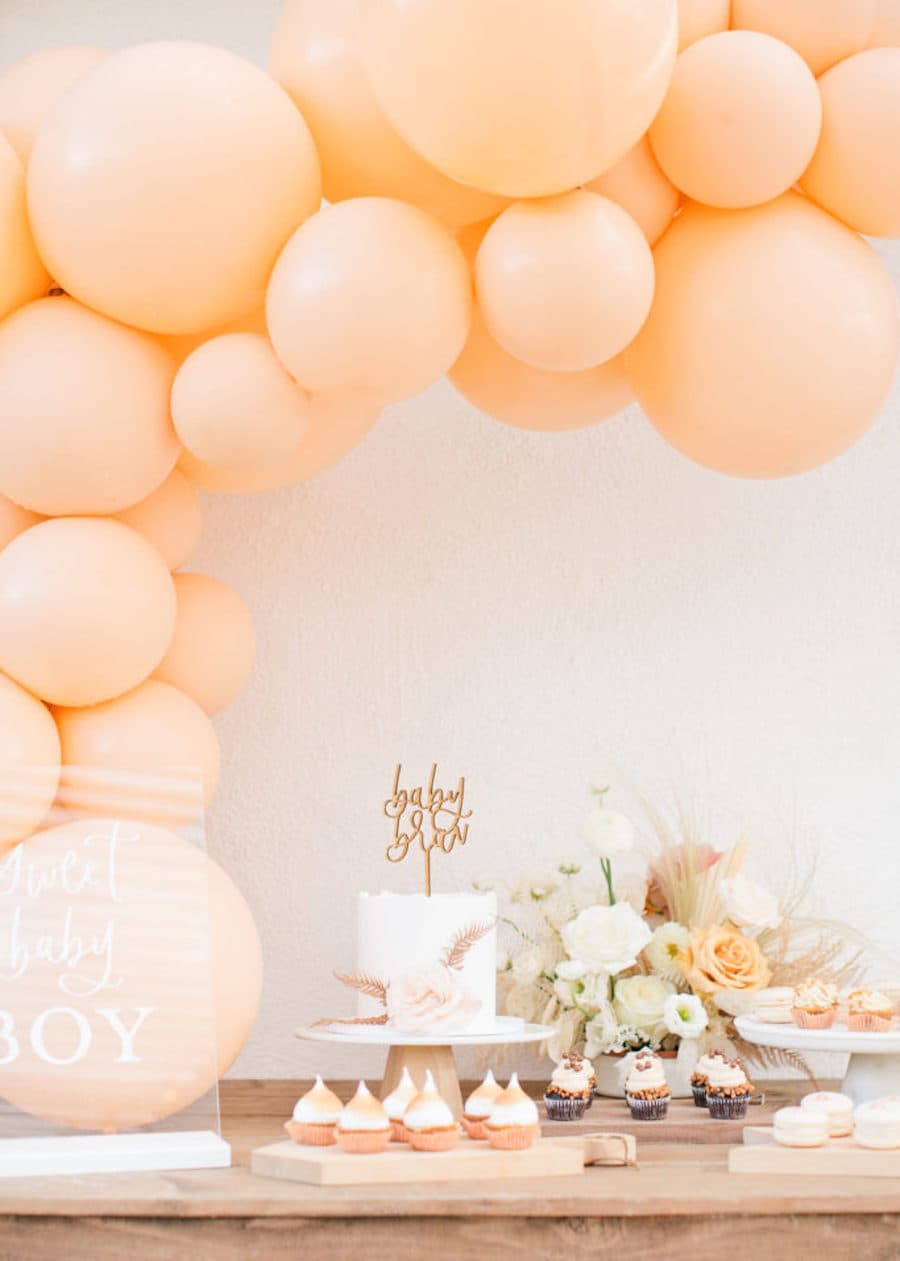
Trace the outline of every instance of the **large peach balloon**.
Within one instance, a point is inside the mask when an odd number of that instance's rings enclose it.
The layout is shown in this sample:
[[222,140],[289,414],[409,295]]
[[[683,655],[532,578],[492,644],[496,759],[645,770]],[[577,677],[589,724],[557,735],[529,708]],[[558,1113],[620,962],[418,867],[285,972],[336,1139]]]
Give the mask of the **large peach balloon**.
[[252,671],[255,655],[255,633],[251,614],[241,597],[227,585],[211,577],[196,572],[175,575],[177,607],[175,632],[169,649],[153,677],[173,685],[188,695],[209,715],[229,705],[246,684]]
[[295,233],[276,264],[267,293],[267,321],[276,353],[296,381],[309,391],[362,390],[390,401],[417,393],[446,373],[465,343],[471,312],[471,283],[465,259],[449,231],[421,210],[401,202],[379,198],[364,198],[341,203],[323,210]]
[[295,451],[286,460],[248,468],[240,472],[231,472],[202,464],[187,451],[183,452],[179,466],[194,484],[207,491],[232,494],[241,494],[275,490],[303,481],[333,466],[364,438],[374,425],[381,411],[381,405],[366,394],[335,393],[311,396],[309,429]]
[[876,11],[875,22],[866,45],[871,48],[886,47],[900,47],[900,0],[876,0]]
[[21,161],[6,138],[0,132],[0,321],[10,312],[46,293],[50,286],[50,278],[37,252],[28,221],[26,202],[25,170]]
[[0,855],[4,847],[29,835],[38,828],[52,806],[59,779],[60,743],[53,719],[44,705],[9,678],[0,673]]
[[93,705],[132,689],[149,676],[163,658],[174,632],[176,600],[171,576],[159,553],[140,534],[117,521],[91,518],[63,518],[44,521],[17,537],[0,553],[0,668],[37,696],[61,706]]
[[626,354],[626,369],[639,401],[662,437],[697,462],[730,475],[769,478],[804,472],[838,455],[863,434],[878,414],[894,376],[900,343],[897,301],[891,279],[869,245],[801,195],[790,193],[762,207],[726,212],[691,204],[682,212],[656,248],[657,290],[649,320]]
[[203,462],[218,468],[241,470],[250,465],[277,461],[289,455],[299,444],[309,424],[309,395],[299,388],[280,363],[267,337],[250,333],[234,333],[211,339],[192,353],[179,368],[172,391],[172,415],[176,431],[185,448]]
[[816,77],[840,60],[866,47],[875,20],[877,0],[732,0],[732,28],[759,31],[778,38],[791,46],[802,56]]
[[363,53],[377,99],[392,124],[412,146],[439,169],[468,185],[513,197],[534,197],[567,191],[611,167],[645,132],[665,95],[677,47],[677,0],[556,0],[491,0],[371,0],[364,6]]
[[24,307],[0,324],[0,491],[27,508],[48,515],[113,513],[137,503],[160,485],[175,464],[179,450],[169,411],[169,394],[175,370],[174,361],[153,337],[115,323],[65,297],[50,297]]
[[653,153],[648,137],[644,136],[624,157],[604,174],[589,182],[585,188],[608,198],[624,208],[640,227],[652,247],[672,221],[681,200],[681,194],[662,171]]
[[318,207],[320,195],[318,162],[310,132],[288,96],[262,71],[228,51],[190,42],[144,43],[111,55],[76,83],[47,118],[33,147],[28,174],[28,195],[34,233],[44,260],[60,285],[78,299],[112,317],[151,331],[174,333],[198,331],[239,316],[253,306],[281,247],[294,229]]
[[824,113],[821,141],[801,181],[802,189],[816,202],[859,232],[878,237],[900,237],[900,47],[868,50],[839,63],[819,79]]
[[651,128],[649,137],[656,157],[666,176],[690,198],[722,208],[740,208],[771,200],[791,187],[804,171],[814,152],[821,128],[822,106],[815,78],[803,59],[788,45],[767,35],[744,30],[719,33],[695,43],[679,56],[668,95]]
[[4,496],[0,496],[0,551],[4,548],[6,544],[30,527],[39,523],[43,518],[39,515],[22,508]]
[[517,428],[554,432],[576,429],[603,421],[619,412],[634,399],[626,378],[621,356],[590,370],[578,372],[548,372],[530,366],[512,357],[492,339],[486,328],[480,312],[476,307],[470,336],[462,353],[448,375],[455,388],[476,408],[495,419]]
[[550,371],[585,371],[618,355],[635,336],[648,313],[653,295],[654,277],[652,253],[638,225],[621,206],[595,193],[578,190],[557,197],[515,204],[503,212],[486,233],[476,258],[476,284],[479,306],[490,335],[507,353],[531,366]]
[[[4,1006],[14,1014],[14,1040],[3,1045],[3,1096],[12,1105],[55,1124],[109,1131],[160,1122],[201,1098],[234,1061],[249,1034],[258,1009],[262,978],[261,948],[251,912],[233,882],[198,846],[163,827],[97,818],[68,823],[36,834],[0,864],[0,938],[8,942],[13,913],[19,907],[18,941],[46,946],[14,981],[4,981]],[[97,945],[73,965],[72,938]],[[34,897],[23,894],[25,883],[43,891]]]
[[23,161],[27,162],[36,134],[49,111],[75,82],[109,54],[103,49],[84,45],[45,48],[29,54],[0,71],[0,127]]
[[140,533],[157,549],[170,570],[178,569],[188,560],[199,539],[202,526],[202,515],[196,490],[187,477],[178,469],[174,469],[157,490],[131,508],[116,514],[116,518]]
[[708,35],[729,29],[731,0],[678,0],[678,46],[680,51]]
[[482,220],[506,205],[503,199],[452,180],[425,161],[391,127],[376,100],[358,54],[359,0],[290,0],[283,9],[271,43],[270,72],[291,96],[310,127],[321,160],[324,196],[331,202],[359,196],[383,196],[414,203],[452,227]]

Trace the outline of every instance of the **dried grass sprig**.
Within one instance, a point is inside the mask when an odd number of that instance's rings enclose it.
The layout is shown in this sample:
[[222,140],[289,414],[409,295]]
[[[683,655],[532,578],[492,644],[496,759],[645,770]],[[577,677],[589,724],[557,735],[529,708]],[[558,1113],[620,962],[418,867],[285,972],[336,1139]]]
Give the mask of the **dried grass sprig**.
[[334,1024],[358,1026],[382,1026],[387,1024],[389,1018],[387,1012],[377,1016],[348,1018],[321,1018],[313,1023],[312,1028],[322,1027]]
[[387,1006],[387,986],[382,980],[367,973],[357,972],[348,974],[334,971],[335,978],[343,984],[378,1001]]
[[443,954],[441,960],[446,967],[455,970],[461,970],[467,954],[475,944],[490,933],[494,926],[492,922],[472,923],[459,930]]

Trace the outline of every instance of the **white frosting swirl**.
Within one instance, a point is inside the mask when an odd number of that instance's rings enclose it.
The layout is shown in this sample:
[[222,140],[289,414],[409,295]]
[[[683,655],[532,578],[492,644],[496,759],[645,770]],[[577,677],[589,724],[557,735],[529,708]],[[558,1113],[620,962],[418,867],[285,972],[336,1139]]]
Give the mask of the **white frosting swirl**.
[[423,1090],[414,1097],[403,1116],[403,1123],[406,1129],[418,1132],[437,1129],[447,1129],[454,1128],[456,1124],[452,1112],[437,1090],[431,1071],[426,1074]]
[[464,1109],[464,1115],[477,1120],[483,1120],[489,1116],[495,1101],[502,1092],[502,1088],[495,1080],[493,1072],[489,1069],[483,1081],[469,1096],[465,1102]]
[[713,1065],[708,1076],[708,1087],[709,1091],[722,1090],[738,1087],[745,1087],[749,1085],[747,1077],[742,1067],[738,1063],[723,1059],[722,1061]]
[[325,1085],[321,1076],[317,1076],[314,1085],[296,1104],[293,1110],[293,1120],[302,1124],[315,1124],[324,1125],[335,1124],[343,1109],[342,1101]]
[[853,1013],[866,1014],[878,1014],[893,1015],[893,1005],[891,999],[881,991],[870,989],[858,989],[851,992],[847,999],[849,1011]]
[[555,1068],[551,1076],[550,1087],[573,1094],[590,1093],[596,1081],[593,1065],[588,1060],[576,1056],[564,1058]]
[[530,1127],[539,1124],[539,1116],[537,1106],[525,1093],[520,1086],[517,1072],[510,1079],[507,1088],[498,1095],[486,1123],[488,1129],[501,1129],[513,1127]]
[[694,1071],[694,1076],[707,1076],[714,1065],[724,1062],[725,1057],[721,1051],[713,1051],[700,1056],[696,1064]]
[[645,1053],[636,1055],[626,1080],[625,1088],[628,1093],[634,1093],[649,1089],[656,1089],[667,1085],[666,1079],[661,1060],[655,1055]]
[[382,1100],[382,1106],[391,1121],[402,1121],[405,1111],[417,1093],[417,1089],[407,1068],[403,1067],[400,1081],[395,1089]]
[[353,1098],[343,1109],[337,1123],[339,1129],[343,1131],[382,1131],[390,1128],[391,1123],[381,1103],[372,1096],[365,1083],[361,1081]]
[[814,978],[808,978],[793,989],[793,1002],[796,1007],[809,1011],[827,1011],[836,1006],[838,1002],[838,989],[833,984]]

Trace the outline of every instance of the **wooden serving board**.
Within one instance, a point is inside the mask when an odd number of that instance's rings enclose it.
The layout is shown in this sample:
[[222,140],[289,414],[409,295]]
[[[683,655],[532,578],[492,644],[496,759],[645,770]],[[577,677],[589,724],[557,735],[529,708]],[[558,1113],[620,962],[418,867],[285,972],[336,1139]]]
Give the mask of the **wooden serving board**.
[[793,1175],[819,1175],[853,1177],[885,1177],[900,1178],[900,1149],[879,1150],[860,1147],[850,1138],[831,1139],[826,1146],[815,1148],[793,1148],[776,1144],[772,1128],[747,1127],[744,1131],[744,1146],[730,1148],[728,1162],[730,1173]]
[[258,1148],[252,1152],[250,1164],[252,1173],[262,1176],[325,1186],[367,1185],[388,1183],[409,1184],[469,1179],[536,1178],[582,1174],[584,1166],[583,1145],[558,1144],[550,1140],[539,1139],[529,1148],[522,1151],[502,1151],[491,1148],[488,1144],[461,1138],[450,1152],[430,1153],[416,1152],[402,1144],[391,1144],[386,1152],[370,1155],[345,1154],[338,1146],[318,1148],[285,1141]]

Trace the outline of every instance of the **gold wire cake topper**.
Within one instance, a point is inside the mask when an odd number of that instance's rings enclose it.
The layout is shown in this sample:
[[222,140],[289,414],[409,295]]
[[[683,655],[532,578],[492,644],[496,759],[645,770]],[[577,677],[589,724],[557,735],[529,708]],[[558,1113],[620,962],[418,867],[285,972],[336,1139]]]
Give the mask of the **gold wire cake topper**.
[[392,794],[384,803],[384,814],[393,821],[393,837],[386,850],[386,858],[391,863],[403,862],[412,846],[417,845],[425,858],[425,895],[431,897],[431,854],[436,849],[449,854],[457,844],[466,845],[470,825],[465,821],[471,817],[472,811],[464,809],[465,779],[461,776],[454,791],[436,787],[437,763],[431,765],[427,785],[408,790],[400,787],[401,763],[395,767]]

